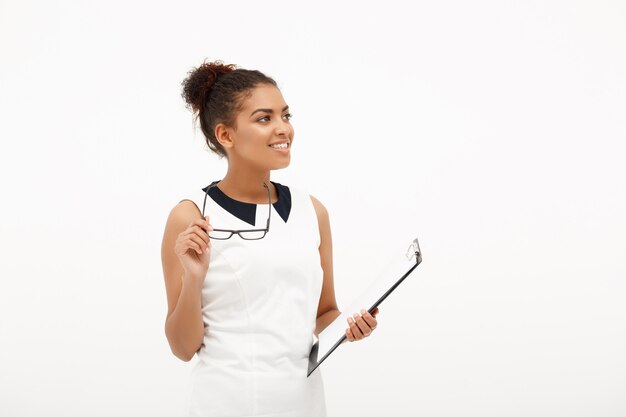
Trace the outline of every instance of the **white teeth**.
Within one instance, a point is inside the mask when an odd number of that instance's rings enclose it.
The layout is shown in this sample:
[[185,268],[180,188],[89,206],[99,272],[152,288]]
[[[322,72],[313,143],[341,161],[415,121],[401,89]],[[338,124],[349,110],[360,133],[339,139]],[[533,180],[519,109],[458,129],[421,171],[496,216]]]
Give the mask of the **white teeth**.
[[288,148],[288,143],[279,143],[281,144],[276,144],[270,145],[271,147],[280,149],[284,149]]

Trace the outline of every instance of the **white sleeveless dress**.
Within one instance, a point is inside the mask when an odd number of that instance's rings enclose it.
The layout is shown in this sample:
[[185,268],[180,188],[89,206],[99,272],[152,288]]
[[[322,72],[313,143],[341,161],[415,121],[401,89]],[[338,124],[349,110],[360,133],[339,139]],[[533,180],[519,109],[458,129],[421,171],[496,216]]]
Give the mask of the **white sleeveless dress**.
[[[192,372],[186,415],[196,417],[237,417],[252,416],[275,417],[326,417],[326,408],[322,376],[319,368],[307,379],[308,356],[313,343],[317,309],[321,292],[323,275],[319,252],[320,238],[316,214],[309,195],[299,190],[277,184],[279,201],[273,204],[269,231],[262,240],[247,241],[234,234],[229,240],[212,240],[210,264],[202,291],[202,311],[205,330],[203,344],[197,355],[199,359]],[[256,204],[255,227],[241,219],[207,196],[205,212],[213,228],[238,229],[265,228],[268,214],[268,204]],[[275,205],[288,203],[290,193],[291,207],[286,221],[277,213]],[[202,190],[200,202],[205,198]]]

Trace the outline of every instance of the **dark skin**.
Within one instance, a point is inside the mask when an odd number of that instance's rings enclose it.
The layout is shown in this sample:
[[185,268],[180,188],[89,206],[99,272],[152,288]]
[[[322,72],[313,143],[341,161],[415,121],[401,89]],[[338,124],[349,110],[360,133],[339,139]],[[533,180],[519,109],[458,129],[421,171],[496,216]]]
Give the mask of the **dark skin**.
[[347,320],[349,327],[346,331],[347,340],[351,342],[353,341],[360,340],[370,335],[373,330],[377,327],[377,322],[375,318],[378,313],[378,307],[373,311],[373,315],[369,313],[363,308],[360,315],[355,313],[352,318],[348,318]]
[[[215,126],[215,136],[226,152],[228,161],[227,173],[217,186],[227,195],[234,199],[255,204],[265,204],[267,200],[267,190],[258,184],[268,183],[272,202],[277,202],[277,192],[270,180],[270,171],[287,167],[290,161],[290,150],[293,142],[294,132],[287,106],[279,89],[270,85],[258,85],[243,102],[243,107],[236,116],[236,128],[220,123]],[[171,349],[176,356],[187,362],[202,345],[203,329],[199,294],[208,269],[211,247],[207,232],[212,229],[208,215],[203,220],[202,215],[192,202],[185,200],[172,209],[166,227],[162,245],[162,259],[168,302],[168,312],[166,322],[166,333]],[[340,315],[337,305],[334,291],[331,230],[328,213],[323,204],[314,197],[310,196],[317,215],[320,237],[319,251],[323,277],[322,289],[317,312],[315,333],[318,334]],[[371,314],[364,309],[347,320],[346,341],[357,341],[369,336],[377,326],[378,308]],[[281,143],[279,149],[269,145]]]

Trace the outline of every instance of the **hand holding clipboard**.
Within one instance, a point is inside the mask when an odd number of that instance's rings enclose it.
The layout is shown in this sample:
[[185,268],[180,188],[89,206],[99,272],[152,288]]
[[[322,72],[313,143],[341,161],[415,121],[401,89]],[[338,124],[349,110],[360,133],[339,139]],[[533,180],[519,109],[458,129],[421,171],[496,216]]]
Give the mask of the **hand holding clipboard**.
[[377,308],[398,285],[411,274],[422,261],[421,251],[417,237],[411,243],[406,253],[393,259],[384,271],[361,296],[356,299],[348,309],[338,317],[323,331],[319,334],[318,339],[313,345],[309,357],[308,376],[342,343],[346,340],[345,324],[352,311],[359,311],[362,306],[370,305],[367,310],[371,315]]

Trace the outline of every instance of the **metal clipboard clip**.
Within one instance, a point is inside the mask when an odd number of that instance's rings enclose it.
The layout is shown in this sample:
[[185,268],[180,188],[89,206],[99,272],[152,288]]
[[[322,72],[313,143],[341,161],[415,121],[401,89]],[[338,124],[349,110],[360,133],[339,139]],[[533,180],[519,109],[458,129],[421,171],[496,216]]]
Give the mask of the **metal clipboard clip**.
[[417,264],[420,264],[422,260],[422,256],[421,251],[418,240],[416,237],[409,246],[405,255],[408,260],[410,261],[414,259]]

